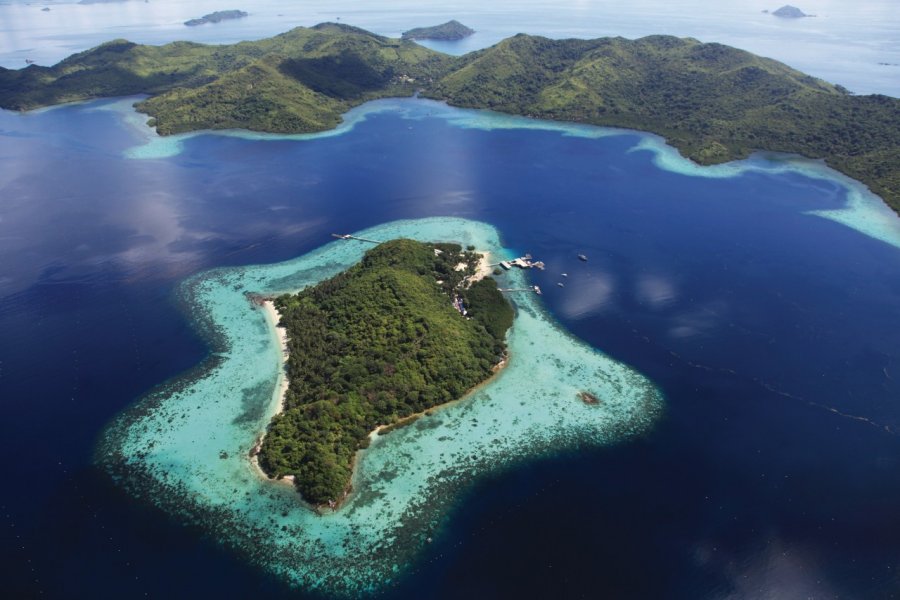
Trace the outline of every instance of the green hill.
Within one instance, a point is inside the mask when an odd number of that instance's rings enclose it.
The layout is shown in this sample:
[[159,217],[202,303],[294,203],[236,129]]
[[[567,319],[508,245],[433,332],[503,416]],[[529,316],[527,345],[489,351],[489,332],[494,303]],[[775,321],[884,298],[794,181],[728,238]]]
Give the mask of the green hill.
[[[283,412],[273,419],[259,452],[259,465],[272,477],[294,476],[297,489],[312,504],[341,501],[349,486],[355,452],[368,444],[368,434],[380,425],[395,426],[414,414],[458,398],[490,376],[505,351],[505,335],[512,322],[514,312],[491,278],[470,284],[466,278],[474,274],[479,256],[454,244],[428,244],[407,240],[396,240],[379,245],[366,253],[362,262],[340,274],[298,294],[277,298],[276,304],[288,334],[289,356],[287,370],[290,383]],[[463,317],[452,305],[452,296],[463,296],[470,318]]]
[[520,35],[462,58],[460,66],[428,89],[428,95],[462,107],[483,108],[550,119],[632,128],[658,133],[688,157],[704,165],[747,157],[754,150],[783,151],[826,160],[831,166],[867,184],[896,210],[900,210],[900,100],[883,96],[853,96],[841,88],[796,71],[780,63],[726,46],[664,36],[652,36],[632,41],[619,38],[556,41],[538,37]]
[[900,100],[882,95],[857,96],[774,61],[727,46],[665,36],[638,39],[554,40],[521,34],[459,58],[436,53],[410,41],[389,39],[346,25],[324,24],[311,28],[301,28],[264,40],[215,47],[183,42],[154,47],[117,40],[73,56],[52,67],[31,66],[21,70],[0,69],[0,108],[23,110],[74,100],[145,93],[153,97],[137,106],[151,117],[161,135],[210,128],[240,128],[285,133],[318,131],[334,127],[347,109],[374,98],[412,94],[414,90],[457,106],[481,108],[544,118],[637,129],[660,134],[687,157],[705,165],[742,158],[757,150],[783,151],[826,160],[832,167],[866,184],[900,212]]
[[155,119],[153,123],[162,135],[201,129],[243,128],[272,132],[311,132],[332,128],[340,122],[340,115],[352,107],[374,98],[412,94],[416,86],[446,71],[452,59],[411,42],[386,38],[346,25],[324,24],[309,28],[298,28],[266,40],[218,46],[179,42],[158,46],[139,45],[123,40],[115,40],[88,51],[74,55],[51,67],[30,66],[21,70],[0,69],[0,108],[19,110],[100,97],[147,94],[154,97],[137,107]]

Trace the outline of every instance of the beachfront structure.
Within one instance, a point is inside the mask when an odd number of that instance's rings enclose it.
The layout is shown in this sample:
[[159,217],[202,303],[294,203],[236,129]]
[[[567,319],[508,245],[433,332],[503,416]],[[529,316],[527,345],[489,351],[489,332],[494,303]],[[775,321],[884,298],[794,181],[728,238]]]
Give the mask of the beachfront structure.
[[506,270],[510,270],[513,266],[524,269],[531,268],[537,268],[543,270],[545,266],[542,261],[533,261],[530,254],[522,257],[516,258],[509,261],[503,261],[498,264]]

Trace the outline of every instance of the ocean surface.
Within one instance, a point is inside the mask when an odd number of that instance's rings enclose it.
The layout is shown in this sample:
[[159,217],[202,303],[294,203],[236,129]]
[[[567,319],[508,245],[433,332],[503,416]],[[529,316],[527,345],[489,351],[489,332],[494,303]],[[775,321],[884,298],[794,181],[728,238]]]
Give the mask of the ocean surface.
[[295,139],[202,135],[184,138],[167,158],[131,158],[149,137],[122,113],[129,103],[104,101],[23,115],[0,111],[0,400],[4,482],[1,558],[8,597],[305,596],[222,545],[204,526],[184,525],[146,501],[136,501],[94,464],[94,448],[105,426],[140,396],[198,364],[208,353],[176,296],[181,280],[210,268],[262,264],[292,259],[331,241],[330,235],[403,219],[462,217],[492,224],[510,252],[529,252],[547,262],[547,270],[528,275],[545,290],[543,305],[567,331],[648,379],[663,395],[662,414],[642,436],[620,443],[557,453],[472,482],[411,569],[383,594],[392,598],[528,597],[693,598],[817,597],[890,598],[900,589],[900,437],[900,252],[897,219],[865,202],[854,215],[878,214],[883,224],[882,240],[812,212],[846,207],[848,190],[825,170],[777,157],[757,157],[726,173],[677,166],[655,138],[631,132],[566,127],[449,108],[427,101],[395,100],[362,107],[337,135]]
[[[297,137],[199,135],[159,140],[126,111],[131,100],[68,106],[23,115],[0,111],[0,449],[3,453],[0,542],[4,598],[320,597],[294,588],[229,548],[204,524],[187,524],[113,483],[94,456],[106,426],[162,382],[174,382],[210,355],[178,296],[183,280],[216,267],[236,268],[292,260],[331,241],[330,233],[356,231],[404,218],[458,217],[491,224],[509,251],[533,253],[549,267],[527,275],[545,290],[541,306],[569,333],[649,380],[662,396],[662,412],[641,436],[596,447],[567,448],[471,482],[410,569],[379,595],[389,598],[895,598],[900,585],[900,221],[851,184],[815,164],[767,155],[718,169],[694,169],[650,135],[551,124],[451,109],[423,101],[386,101],[363,106],[334,135]],[[813,1],[799,6],[818,18],[783,22],[759,11],[779,7],[758,2],[578,2],[563,7],[545,2],[444,3],[422,8],[412,3],[267,2],[225,7],[205,0],[85,5],[0,2],[0,66],[19,67],[27,57],[46,65],[115,36],[153,44],[182,38],[218,43],[271,35],[293,26],[337,19],[386,34],[455,17],[480,31],[467,41],[440,49],[461,53],[523,30],[555,37],[668,33],[727,43],[765,54],[861,93],[900,94],[900,68],[877,63],[900,63],[900,28],[892,2]],[[222,8],[245,8],[252,17],[210,28],[184,28],[181,21]]]

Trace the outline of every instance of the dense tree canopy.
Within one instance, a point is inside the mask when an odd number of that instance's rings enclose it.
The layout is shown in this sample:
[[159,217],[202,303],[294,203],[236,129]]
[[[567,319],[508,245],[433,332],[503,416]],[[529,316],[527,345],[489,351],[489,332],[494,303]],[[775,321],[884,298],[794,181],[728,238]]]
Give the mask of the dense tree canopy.
[[[409,240],[395,240],[372,248],[358,265],[307,290],[275,299],[282,325],[287,328],[289,353],[287,371],[290,383],[285,400],[285,411],[273,419],[259,454],[260,465],[271,477],[294,476],[296,486],[307,501],[316,504],[340,500],[349,484],[355,452],[366,445],[369,433],[381,425],[389,425],[418,412],[458,398],[490,376],[505,351],[505,336],[514,312],[491,278],[468,285],[480,256],[453,244],[426,244]],[[453,305],[456,297],[468,308],[464,317]]]

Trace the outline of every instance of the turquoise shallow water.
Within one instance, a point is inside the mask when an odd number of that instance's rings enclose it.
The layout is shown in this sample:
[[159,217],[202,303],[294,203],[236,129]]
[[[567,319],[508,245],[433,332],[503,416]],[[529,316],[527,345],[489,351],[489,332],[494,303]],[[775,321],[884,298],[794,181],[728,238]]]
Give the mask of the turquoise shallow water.
[[[193,523],[294,584],[348,594],[385,585],[415,561],[415,553],[439,533],[442,519],[474,477],[503,469],[523,459],[583,446],[611,444],[647,430],[662,411],[662,396],[648,380],[563,331],[542,307],[539,297],[531,293],[511,293],[517,314],[509,340],[510,364],[496,377],[460,402],[444,407],[406,427],[376,438],[359,458],[351,497],[338,512],[317,516],[289,486],[262,478],[248,456],[277,406],[277,385],[282,369],[279,343],[263,311],[251,304],[247,294],[271,294],[301,289],[338,273],[358,261],[370,244],[336,241],[296,259],[278,264],[214,270],[191,278],[180,289],[184,305],[213,349],[204,364],[150,393],[112,423],[98,448],[98,459],[127,490]],[[392,222],[359,232],[359,236],[383,240],[401,237],[472,244],[496,258],[512,256],[502,247],[497,230],[485,224],[452,217]],[[513,271],[500,277],[501,288],[527,287],[525,272]],[[601,397],[601,405],[587,406],[576,395],[584,389]]]

